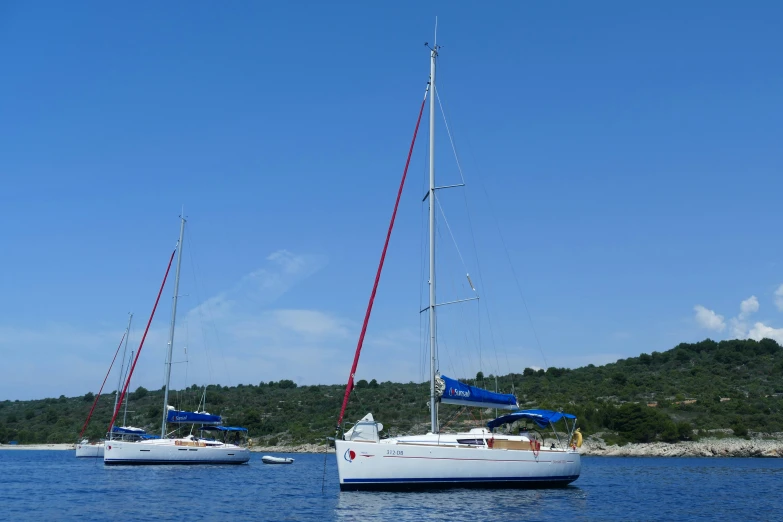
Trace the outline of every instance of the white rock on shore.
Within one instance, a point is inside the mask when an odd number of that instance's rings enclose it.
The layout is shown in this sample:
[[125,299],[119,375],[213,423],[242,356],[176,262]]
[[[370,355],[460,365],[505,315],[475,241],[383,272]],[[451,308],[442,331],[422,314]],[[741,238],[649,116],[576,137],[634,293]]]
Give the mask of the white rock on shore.
[[69,443],[65,444],[27,444],[23,445],[19,444],[14,445],[4,444],[0,444],[0,450],[75,450],[75,444]]
[[657,442],[653,443],[630,443],[622,446],[614,445],[608,445],[600,438],[588,437],[581,448],[581,454],[589,456],[617,456],[624,457],[639,456],[662,457],[783,457],[783,440],[726,438],[711,438],[694,441],[686,441],[674,443]]
[[[250,452],[277,453],[324,453],[324,445],[308,444],[301,444],[303,445],[283,446],[250,446]],[[330,454],[335,452],[334,446],[327,449]]]

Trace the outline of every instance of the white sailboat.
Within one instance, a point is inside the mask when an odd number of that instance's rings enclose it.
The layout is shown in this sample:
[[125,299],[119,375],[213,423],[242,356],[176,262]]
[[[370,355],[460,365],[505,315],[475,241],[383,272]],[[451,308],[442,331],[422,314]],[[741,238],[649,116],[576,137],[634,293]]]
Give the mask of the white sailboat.
[[104,451],[104,442],[103,440],[96,442],[91,442],[87,439],[83,439],[82,441],[76,444],[75,455],[78,458],[102,458]]
[[[158,464],[244,464],[250,460],[249,448],[221,440],[190,435],[179,438],[168,438],[167,424],[187,424],[202,427],[210,427],[220,431],[231,431],[237,434],[247,431],[243,428],[221,426],[223,422],[219,415],[213,415],[204,411],[198,412],[178,411],[168,404],[176,316],[185,222],[184,214],[181,218],[180,234],[176,249],[177,260],[166,366],[166,377],[164,389],[164,402],[160,437],[129,437],[125,434],[115,435],[116,431],[113,425],[119,410],[115,410],[109,431],[110,437],[104,444],[104,461],[105,465]],[[126,392],[135,364],[135,359],[123,391],[123,396]],[[159,292],[152,314],[154,315],[166,278]],[[166,274],[167,276],[173,259],[173,252]],[[142,345],[135,356],[138,360]]]
[[[76,458],[102,458],[104,454],[104,440],[93,442],[85,438],[76,444],[75,451]],[[122,364],[119,373],[117,390],[115,394],[114,410],[117,408],[118,400],[123,380],[128,341],[130,334],[130,330],[133,314],[129,314],[129,321],[120,344],[117,349],[119,352],[119,347],[124,345]],[[88,425],[93,412],[104,386],[102,385],[95,400],[85,423],[79,435],[80,439],[84,433]],[[110,372],[115,360],[113,360],[108,371]]]
[[[579,477],[582,465],[576,443],[570,443],[576,421],[574,416],[566,413],[544,410],[515,411],[489,422],[487,428],[476,428],[464,433],[440,433],[438,421],[438,403],[445,403],[512,410],[520,410],[515,396],[489,392],[437,374],[436,346],[435,241],[435,179],[435,79],[438,45],[431,48],[429,132],[429,253],[429,323],[430,370],[431,390],[430,396],[431,428],[427,434],[380,439],[383,426],[369,413],[335,441],[340,488],[344,490],[363,489],[404,489],[458,487],[547,487],[567,485]],[[540,428],[553,427],[558,420],[566,423],[565,436],[546,448],[541,447],[542,440],[530,434],[495,433],[496,428],[519,421],[530,423]],[[386,252],[385,246],[382,256],[349,379],[338,424],[340,430],[347,400],[351,391],[363,338]],[[387,237],[387,246],[396,213],[396,205]]]

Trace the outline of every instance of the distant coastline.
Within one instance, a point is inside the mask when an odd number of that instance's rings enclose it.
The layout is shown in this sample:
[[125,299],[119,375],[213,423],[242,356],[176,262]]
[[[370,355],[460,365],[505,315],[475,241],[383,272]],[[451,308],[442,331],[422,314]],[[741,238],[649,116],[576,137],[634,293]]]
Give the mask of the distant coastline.
[[[297,445],[288,445],[266,446],[250,446],[250,452],[269,453],[309,453],[316,454],[325,452],[325,446],[316,444],[301,444]],[[334,447],[329,447],[327,451],[329,453],[334,453]]]
[[[513,391],[524,409],[541,408],[569,412],[579,418],[577,424],[586,438],[604,438],[585,448],[587,455],[666,455],[671,454],[780,455],[776,442],[748,443],[744,440],[783,440],[783,347],[771,339],[747,340],[684,342],[667,351],[644,354],[604,365],[573,369],[550,367],[546,370],[526,368],[521,372],[497,377],[498,390]],[[335,413],[345,392],[345,385],[300,385],[289,379],[228,387],[214,384],[205,387],[212,411],[225,415],[227,424],[245,427],[261,452],[319,452],[326,435],[335,433]],[[95,400],[93,392],[80,396],[19,401],[0,400],[0,443],[17,441],[21,444],[73,443]],[[387,435],[425,433],[430,427],[429,411],[421,398],[429,396],[430,382],[402,383],[360,380],[354,384],[362,403],[353,405],[346,418],[355,421],[368,412],[385,421]],[[157,433],[163,392],[139,387],[129,395],[135,407],[126,424]],[[107,393],[95,406],[92,423],[80,437],[97,440],[104,436],[113,413],[114,393]],[[467,417],[451,405],[445,405],[441,413],[451,419],[446,425],[453,431],[484,427],[493,412],[490,408]],[[192,404],[198,404],[203,392],[192,388],[177,391]],[[479,371],[474,383],[487,380]],[[738,437],[738,444],[726,442],[732,437]],[[653,441],[668,443],[648,446]]]
[[[783,438],[773,439],[762,439],[758,438],[746,439],[732,437],[722,438],[707,438],[696,441],[687,441],[672,443],[655,442],[651,443],[630,443],[623,445],[609,445],[597,437],[588,437],[579,451],[584,456],[615,457],[734,457],[783,458]],[[313,454],[324,453],[324,445],[308,444],[299,445],[251,446],[250,451],[258,453],[309,453]],[[75,450],[75,444],[38,444],[16,445],[0,444],[0,450]],[[334,448],[329,448],[327,453],[334,453]]]
[[[735,437],[716,438],[712,437],[694,441],[684,441],[672,443],[655,442],[651,443],[630,443],[623,445],[607,445],[601,437],[588,436],[579,452],[584,456],[631,457],[770,457],[783,457],[783,434],[775,434],[780,436],[776,438],[756,438],[746,439]],[[303,444],[302,445],[252,446],[250,451],[269,453],[324,453],[324,445]],[[544,447],[556,441],[545,439]],[[335,449],[329,448],[328,452],[333,453]]]
[[75,450],[75,444],[71,443],[59,443],[55,444],[0,444],[0,450]]

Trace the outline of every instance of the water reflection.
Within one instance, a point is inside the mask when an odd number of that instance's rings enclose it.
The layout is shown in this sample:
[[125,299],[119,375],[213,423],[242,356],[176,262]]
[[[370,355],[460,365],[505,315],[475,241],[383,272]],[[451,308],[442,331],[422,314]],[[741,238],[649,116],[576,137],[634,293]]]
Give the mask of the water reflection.
[[340,492],[334,455],[296,455],[293,466],[264,466],[256,453],[248,466],[202,466],[107,467],[91,459],[77,460],[71,452],[0,451],[0,517],[9,520],[112,520],[121,512],[123,520],[291,520],[298,521],[431,520],[510,521],[521,520],[562,521],[693,520],[775,520],[783,510],[783,497],[777,490],[783,476],[783,459],[677,458],[584,458],[581,477],[568,488],[531,490],[481,490],[461,489],[418,492]]
[[478,520],[546,520],[560,517],[567,513],[583,513],[586,508],[586,493],[580,487],[570,486],[566,488],[525,490],[521,489],[452,489],[415,492],[363,492],[359,491],[341,492],[335,510],[336,520],[420,520],[437,515],[437,519],[448,519],[461,520],[468,517]]

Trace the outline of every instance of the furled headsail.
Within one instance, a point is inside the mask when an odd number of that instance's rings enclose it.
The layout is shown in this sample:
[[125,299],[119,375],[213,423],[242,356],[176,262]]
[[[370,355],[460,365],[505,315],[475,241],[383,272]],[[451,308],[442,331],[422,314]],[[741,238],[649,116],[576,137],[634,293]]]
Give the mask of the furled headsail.
[[511,410],[518,410],[519,408],[515,395],[498,393],[471,386],[446,376],[436,376],[436,392],[442,403],[474,407],[486,407]]

